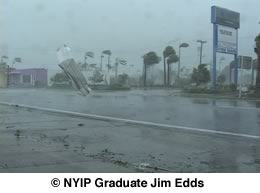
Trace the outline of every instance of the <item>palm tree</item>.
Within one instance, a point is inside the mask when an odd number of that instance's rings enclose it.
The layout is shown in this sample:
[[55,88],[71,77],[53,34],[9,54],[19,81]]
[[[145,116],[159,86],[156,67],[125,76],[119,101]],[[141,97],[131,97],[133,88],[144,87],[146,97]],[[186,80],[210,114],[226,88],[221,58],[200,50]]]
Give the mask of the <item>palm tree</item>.
[[1,57],[1,62],[0,60],[1,64],[2,64],[5,62],[3,61],[8,59],[8,56],[4,55],[2,56]]
[[143,78],[144,83],[144,87],[146,87],[146,80],[147,70],[147,66],[152,66],[150,65],[158,64],[160,62],[161,58],[157,56],[158,55],[154,52],[153,51],[149,52],[143,56],[144,72],[144,80]]
[[[166,59],[171,55],[176,55],[176,53],[172,46],[168,46],[164,49],[163,54],[164,68],[164,85],[165,87],[167,82],[166,79]],[[169,72],[168,73],[169,75]]]
[[167,78],[168,82],[167,80],[168,84],[168,86],[170,86],[170,82],[171,82],[170,78],[170,74],[171,70],[170,65],[179,61],[179,57],[175,54],[173,54],[169,56],[167,60],[168,71]]
[[115,77],[117,80],[118,76],[118,68],[119,64],[123,65],[127,65],[127,61],[124,59],[116,58],[115,63]]
[[89,57],[90,58],[94,58],[94,53],[92,52],[86,52],[84,56],[84,64],[82,66],[86,71],[87,67],[87,58]]
[[102,66],[104,55],[102,53],[101,55],[100,68],[101,72],[102,70]]
[[256,82],[256,93],[259,94],[260,94],[260,34],[255,38],[256,46],[255,51],[257,55],[258,61],[256,71],[257,69]]
[[109,78],[107,79],[109,80],[106,79],[108,86],[110,83],[110,77],[109,72],[111,67],[110,64],[110,58],[112,54],[113,53],[109,50],[105,50],[101,53],[108,56],[108,64],[107,62],[108,73],[107,73]]
[[108,56],[108,65],[107,63],[108,71],[109,71],[111,67],[110,64],[110,57],[112,54],[113,53],[109,50],[105,50],[102,52],[103,54]]

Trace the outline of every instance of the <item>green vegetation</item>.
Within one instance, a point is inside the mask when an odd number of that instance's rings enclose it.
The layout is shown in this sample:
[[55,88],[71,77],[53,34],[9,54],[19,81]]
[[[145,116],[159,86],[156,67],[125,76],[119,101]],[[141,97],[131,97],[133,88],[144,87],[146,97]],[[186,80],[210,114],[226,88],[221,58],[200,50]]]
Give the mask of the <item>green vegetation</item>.
[[191,78],[193,83],[197,83],[196,84],[198,87],[199,85],[208,83],[210,80],[210,73],[208,69],[207,68],[207,64],[201,64],[197,67],[199,68],[194,68],[193,71]]
[[149,52],[143,56],[144,71],[144,75],[143,79],[144,83],[144,87],[146,87],[146,83],[147,67],[149,66],[157,64],[160,62],[161,58],[157,56],[158,55],[154,52],[153,51]]
[[100,82],[104,81],[104,76],[99,70],[95,70],[92,77],[90,77],[90,81],[91,80],[95,83],[102,83]]
[[[163,54],[164,69],[164,85],[165,87],[167,83],[166,78],[166,70],[167,72],[169,69],[167,70],[166,67],[166,60],[169,56],[174,55],[176,55],[176,53],[173,47],[172,46],[168,46],[164,49]],[[169,68],[169,64],[168,67]]]
[[226,80],[226,76],[223,74],[221,75],[219,75],[217,79],[217,82],[220,87],[222,87]]
[[170,65],[179,61],[179,58],[176,54],[174,50],[174,53],[170,55],[167,59],[167,65],[168,69],[167,73],[168,71],[167,76],[167,81],[169,87],[171,83],[170,75],[171,71],[171,70],[170,66],[172,66]]
[[[179,61],[179,57],[176,54],[176,52],[172,46],[168,46],[164,49],[163,54],[164,70],[164,86],[166,86],[166,83],[169,87],[170,83],[170,71],[171,73],[170,65]],[[167,70],[166,68],[166,62],[167,64]],[[167,75],[167,80],[166,77],[166,73]],[[166,72],[167,71],[167,74]]]
[[51,82],[55,83],[59,83],[68,82],[69,81],[67,75],[66,77],[65,73],[61,72],[63,73],[56,73],[51,79],[50,78]]
[[50,79],[51,83],[51,87],[54,88],[71,88],[71,86],[68,78],[65,73],[61,72],[59,73],[57,73]]
[[103,89],[108,90],[128,90],[130,89],[129,82],[129,77],[128,75],[124,73],[124,74],[117,75],[119,76],[116,78],[112,78],[111,80],[111,84],[105,88]]

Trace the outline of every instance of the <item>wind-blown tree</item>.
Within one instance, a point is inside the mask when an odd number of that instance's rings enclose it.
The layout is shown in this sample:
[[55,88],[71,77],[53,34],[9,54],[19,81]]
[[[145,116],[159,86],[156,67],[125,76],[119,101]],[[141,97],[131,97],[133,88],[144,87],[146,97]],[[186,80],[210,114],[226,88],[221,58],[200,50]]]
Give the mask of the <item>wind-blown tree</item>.
[[125,66],[126,64],[127,66],[127,61],[124,59],[116,58],[115,63],[115,67],[114,65],[115,69],[115,77],[117,80],[118,76],[118,68],[120,64]]
[[108,56],[108,64],[107,62],[108,71],[109,71],[111,67],[110,64],[110,58],[112,54],[113,53],[109,50],[105,50],[102,52],[103,54]]
[[[104,55],[107,55],[108,59],[107,66],[108,70],[108,74],[109,76],[109,72],[112,67],[110,64],[110,58],[112,54],[113,53],[109,50],[105,50],[101,53]],[[106,76],[106,82],[109,86],[110,84],[110,76],[107,78]]]
[[93,74],[93,76],[88,79],[91,80],[95,83],[102,83],[100,82],[104,81],[104,76],[101,72],[101,71],[96,69]]
[[50,80],[52,84],[53,85],[55,85],[53,86],[64,84],[62,85],[69,84],[69,80],[67,76],[64,72],[59,72],[61,73],[56,73],[53,77],[52,76]]
[[94,53],[92,52],[86,52],[84,56],[84,64],[82,64],[82,68],[86,70],[87,68],[87,58],[94,58]]
[[255,51],[257,55],[257,66],[256,71],[257,69],[256,82],[256,92],[259,96],[260,94],[260,34],[255,38],[256,48],[255,46]]
[[118,82],[122,85],[126,85],[129,78],[128,74],[122,73],[124,74],[120,74],[118,77]]
[[8,59],[8,56],[4,55],[5,56],[1,56],[0,64],[2,65],[6,65],[6,63],[7,62],[3,61]]
[[177,53],[170,55],[167,59],[167,64],[168,68],[167,79],[168,86],[170,86],[171,78],[170,80],[171,65],[171,64],[175,63],[179,61],[179,57],[175,54]]
[[222,74],[218,76],[217,79],[217,83],[221,86],[223,86],[226,80],[226,76],[223,74]]
[[164,85],[165,87],[167,82],[166,81],[166,60],[169,56],[174,55],[176,55],[176,53],[173,47],[172,46],[168,46],[164,49],[163,54],[164,69]]
[[192,82],[196,83],[197,86],[204,83],[208,83],[210,80],[210,73],[206,66],[208,65],[206,64],[201,64],[197,67],[199,68],[194,68],[193,71],[191,79],[192,79]]
[[156,52],[150,51],[152,52],[149,52],[143,56],[144,72],[144,78],[143,76],[144,80],[143,78],[144,83],[144,87],[146,87],[146,81],[147,71],[147,67],[153,65],[158,64],[160,62],[161,58],[157,56]]

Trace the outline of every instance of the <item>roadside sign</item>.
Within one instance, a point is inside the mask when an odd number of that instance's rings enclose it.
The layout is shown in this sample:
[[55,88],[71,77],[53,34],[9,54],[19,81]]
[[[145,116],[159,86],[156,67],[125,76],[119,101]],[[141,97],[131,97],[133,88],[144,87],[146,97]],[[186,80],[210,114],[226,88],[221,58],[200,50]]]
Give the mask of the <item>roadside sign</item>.
[[247,70],[251,69],[253,61],[252,57],[248,56],[239,56],[238,59],[239,65],[238,67],[242,69],[247,69]]
[[[253,66],[253,68],[256,69],[256,60],[253,60],[252,57],[246,56],[238,56],[238,67],[239,69],[243,68],[241,69],[246,69],[248,70],[252,68],[252,64]],[[230,68],[233,69],[235,68],[235,61],[233,60],[230,64]]]
[[240,27],[240,13],[223,8],[215,6],[212,7],[211,16],[211,21],[212,23],[221,25],[230,27],[235,29],[239,29]]
[[236,54],[237,52],[237,30],[233,28],[228,27],[219,25],[217,25],[217,40],[216,51],[222,53],[232,54]]
[[217,79],[217,53],[221,53],[230,54],[234,55],[234,81],[235,85],[237,85],[238,79],[238,60],[237,62],[238,56],[238,30],[240,27],[240,13],[223,8],[215,6],[211,6],[211,22],[213,25],[213,53],[212,76],[212,80],[213,88],[216,89]]

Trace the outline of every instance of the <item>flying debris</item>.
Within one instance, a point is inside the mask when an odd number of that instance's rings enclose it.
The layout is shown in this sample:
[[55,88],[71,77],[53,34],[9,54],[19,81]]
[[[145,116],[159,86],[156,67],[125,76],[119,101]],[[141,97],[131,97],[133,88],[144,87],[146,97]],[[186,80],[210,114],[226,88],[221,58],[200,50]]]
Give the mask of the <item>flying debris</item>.
[[71,48],[70,48],[66,45],[64,45],[64,46],[58,49],[57,50],[57,55],[59,63],[59,66],[64,72],[71,82],[74,89],[78,90],[84,96],[85,96],[89,94],[91,90],[88,85],[87,81],[85,77],[82,73],[80,69],[80,67],[71,56]]

